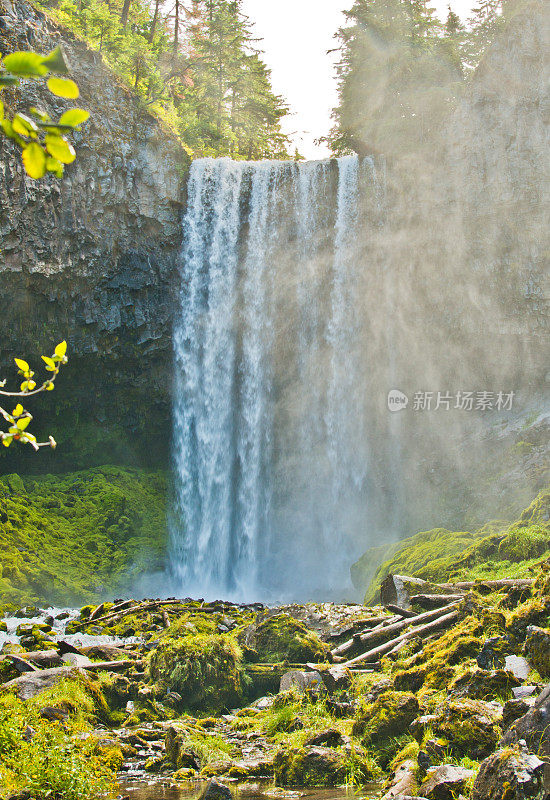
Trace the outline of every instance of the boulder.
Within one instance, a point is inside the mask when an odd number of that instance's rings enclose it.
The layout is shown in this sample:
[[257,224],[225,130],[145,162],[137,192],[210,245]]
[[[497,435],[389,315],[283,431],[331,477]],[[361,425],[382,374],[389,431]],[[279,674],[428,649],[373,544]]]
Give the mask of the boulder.
[[343,739],[342,734],[337,729],[331,728],[312,735],[304,743],[304,747],[313,746],[317,746],[324,745],[328,747],[336,747],[343,743]]
[[44,689],[49,688],[65,678],[78,677],[82,677],[84,674],[79,668],[68,666],[42,670],[24,674],[4,684],[4,688],[14,690],[21,700],[27,700],[31,699]]
[[508,638],[503,636],[493,636],[485,640],[479,653],[476,658],[477,663],[480,668],[486,670],[504,667],[505,663],[506,651],[510,649],[510,644]]
[[405,796],[415,792],[417,788],[417,783],[415,775],[416,765],[413,759],[407,759],[398,766],[393,775],[391,781],[390,786],[383,796],[381,800],[394,800],[395,797],[399,800]]
[[504,669],[512,673],[514,677],[522,681],[527,680],[531,667],[531,666],[527,659],[521,656],[509,655],[505,659]]
[[420,724],[421,717],[410,726],[410,731],[417,740],[421,740],[424,732],[429,727],[435,738],[443,740],[452,755],[460,757],[467,755],[472,758],[484,758],[495,750],[502,733],[501,724],[501,707],[495,704],[469,699],[452,699],[439,706],[434,714],[426,716],[424,724]]
[[324,684],[321,673],[317,671],[290,670],[281,677],[279,691],[282,692],[294,689],[301,693],[310,692],[317,692],[324,688]]
[[502,714],[503,718],[503,724],[505,730],[514,722],[528,712],[530,708],[530,704],[521,699],[512,699],[507,701],[504,705]]
[[225,785],[220,783],[212,778],[208,783],[199,798],[199,800],[231,800],[232,795],[230,789]]
[[181,726],[175,724],[168,727],[165,737],[165,744],[166,758],[173,765],[174,769],[178,770],[183,768],[187,769],[200,770],[200,760],[197,754],[187,743],[188,736],[186,730]]
[[66,664],[81,668],[83,668],[91,666],[93,662],[90,658],[84,655],[75,653],[67,653],[62,656],[62,661]]
[[536,626],[528,626],[525,644],[525,651],[529,658],[533,666],[544,679],[550,677],[550,630],[541,628]]
[[546,768],[544,774],[544,782],[546,791],[550,792],[550,684],[548,684],[535,701],[532,708],[510,726],[502,738],[501,743],[512,747],[524,742],[529,752],[535,753],[546,760]]
[[407,733],[410,725],[419,713],[419,702],[412,693],[387,691],[380,694],[375,701],[364,706],[360,711],[352,729],[354,735],[363,735],[365,742],[376,744],[388,739]]
[[347,772],[347,760],[342,752],[325,747],[306,747],[298,749],[285,748],[277,752],[274,759],[274,774],[277,783],[282,786],[305,786],[332,787],[337,786],[345,781]]
[[428,768],[427,775],[420,788],[421,794],[430,800],[453,800],[459,793],[463,793],[466,790],[468,782],[476,774],[471,770],[457,766],[448,764],[444,764],[439,766]]
[[449,689],[453,696],[460,697],[466,697],[474,699],[491,699],[511,696],[512,688],[520,686],[520,681],[510,672],[500,669],[486,670],[478,668],[466,671],[451,682]]
[[334,666],[321,672],[321,675],[326,688],[331,693],[338,690],[347,689],[350,685],[352,676],[350,670],[343,666]]
[[543,781],[544,762],[534,755],[517,748],[507,748],[498,751],[484,760],[481,765],[473,786],[472,795],[472,800],[524,800],[529,797],[533,800],[543,800],[544,796]]

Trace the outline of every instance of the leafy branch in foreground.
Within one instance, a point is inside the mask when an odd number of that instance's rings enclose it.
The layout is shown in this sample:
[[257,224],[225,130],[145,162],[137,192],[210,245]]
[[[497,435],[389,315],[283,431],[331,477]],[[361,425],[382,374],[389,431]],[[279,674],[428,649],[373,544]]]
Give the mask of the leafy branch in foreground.
[[[62,364],[66,364],[68,360],[66,355],[67,345],[66,341],[63,341],[56,346],[52,356],[42,356],[46,370],[52,374],[38,387],[34,378],[35,373],[26,361],[20,358],[14,358],[19,374],[23,378],[19,391],[5,391],[6,380],[0,381],[0,396],[20,398],[24,398],[54,389],[54,383]],[[33,418],[19,401],[11,414],[0,406],[0,413],[9,425],[8,430],[0,432],[0,437],[4,446],[9,447],[13,441],[31,445],[35,451],[45,446],[55,449],[56,445],[55,439],[50,436],[47,442],[38,442],[35,436],[28,431],[28,427]]]
[[[20,146],[23,165],[28,175],[34,179],[40,179],[49,171],[59,178],[63,177],[64,165],[72,163],[76,156],[74,148],[65,135],[77,128],[89,118],[89,112],[79,108],[69,109],[63,113],[58,122],[54,122],[46,111],[35,107],[28,108],[28,114],[16,112],[11,119],[5,116],[4,102],[0,101],[0,121],[4,134]],[[0,58],[0,91],[17,87],[22,79],[45,80],[48,90],[57,97],[75,99],[79,97],[78,85],[71,78],[57,76],[68,74],[69,70],[62,49],[58,47],[45,57],[30,51],[18,51]]]

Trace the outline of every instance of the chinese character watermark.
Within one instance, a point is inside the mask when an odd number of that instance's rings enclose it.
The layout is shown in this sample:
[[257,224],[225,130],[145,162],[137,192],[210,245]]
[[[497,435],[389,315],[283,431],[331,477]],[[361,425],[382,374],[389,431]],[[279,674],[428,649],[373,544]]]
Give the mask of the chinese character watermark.
[[[501,411],[511,411],[515,395],[514,391],[505,392],[501,391],[460,391],[454,392],[446,391],[421,391],[414,391],[411,409],[416,412],[437,410],[488,411],[492,410]],[[407,408],[409,401],[408,396],[399,390],[393,389],[388,393],[387,402],[388,409],[392,412],[402,411]]]

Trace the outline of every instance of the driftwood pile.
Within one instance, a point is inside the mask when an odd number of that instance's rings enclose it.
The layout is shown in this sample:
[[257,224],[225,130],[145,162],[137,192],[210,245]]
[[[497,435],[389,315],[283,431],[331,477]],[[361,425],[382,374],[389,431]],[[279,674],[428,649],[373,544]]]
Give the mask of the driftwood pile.
[[[359,663],[363,669],[376,669],[380,667],[379,657],[396,655],[412,637],[427,637],[444,632],[458,620],[458,607],[469,591],[476,589],[480,591],[515,590],[530,589],[534,580],[525,579],[435,584],[408,576],[388,575],[381,585],[381,602],[388,613],[365,620],[365,627],[331,651],[333,661],[354,671]],[[411,610],[412,606],[425,610],[420,613]],[[354,657],[348,657],[353,651]]]

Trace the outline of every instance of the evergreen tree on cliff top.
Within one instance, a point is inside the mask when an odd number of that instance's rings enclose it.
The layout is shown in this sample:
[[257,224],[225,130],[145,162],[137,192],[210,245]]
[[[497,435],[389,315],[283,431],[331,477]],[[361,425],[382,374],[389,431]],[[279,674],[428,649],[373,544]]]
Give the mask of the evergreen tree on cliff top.
[[366,153],[383,152],[387,154],[413,152],[429,141],[432,130],[439,122],[451,100],[457,84],[462,78],[460,59],[453,50],[454,44],[426,0],[357,0],[347,15],[349,26],[343,27],[338,33],[341,43],[341,59],[338,66],[340,103],[333,115],[336,124],[329,140],[336,153],[351,149]]
[[253,159],[287,157],[288,138],[281,132],[280,123],[288,110],[284,102],[271,88],[270,73],[261,57],[247,19],[236,0],[172,0],[169,4],[157,0],[151,5],[145,0],[77,0],[49,0],[52,15],[103,53],[106,62],[124,78],[152,112],[157,114],[177,132],[191,156],[230,156],[237,159]]

